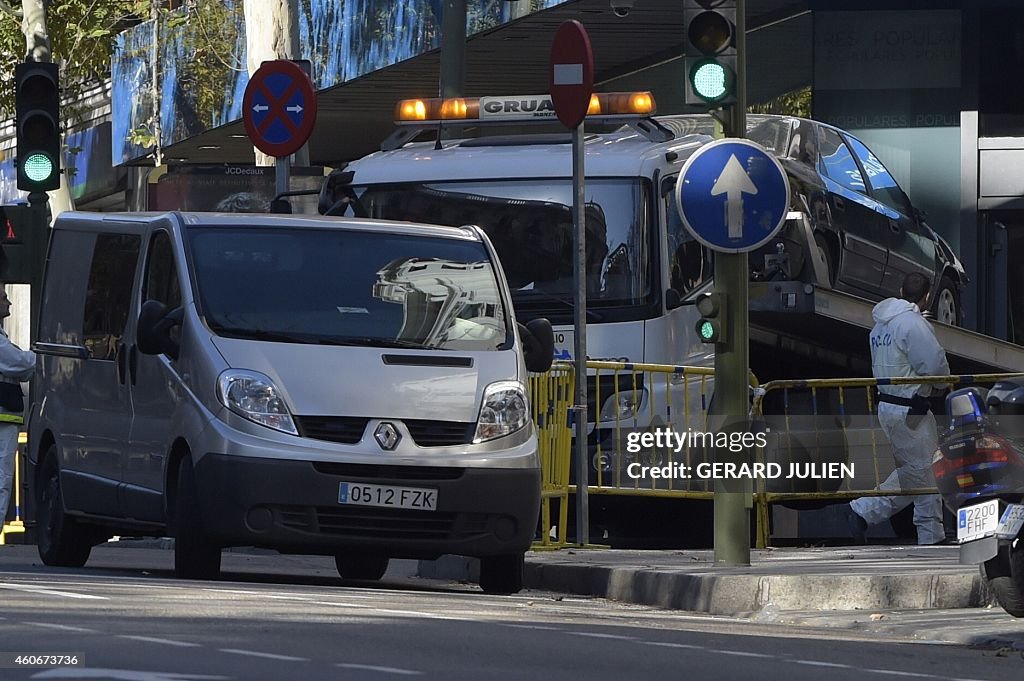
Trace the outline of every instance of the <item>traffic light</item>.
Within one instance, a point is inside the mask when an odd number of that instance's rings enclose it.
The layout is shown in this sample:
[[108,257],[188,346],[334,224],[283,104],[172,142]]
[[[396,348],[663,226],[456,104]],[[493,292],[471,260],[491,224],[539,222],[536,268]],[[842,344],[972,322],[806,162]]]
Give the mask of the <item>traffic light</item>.
[[59,70],[57,64],[38,62],[25,62],[15,66],[15,99],[17,152],[17,188],[24,191],[37,192],[57,189],[60,185],[60,156],[61,144],[59,124]]
[[701,341],[705,343],[726,343],[727,326],[726,319],[726,298],[724,293],[704,293],[697,299],[697,308],[702,316],[697,323],[696,331]]
[[737,102],[736,4],[735,0],[684,0],[685,88],[685,103],[717,107]]
[[33,230],[32,207],[25,205],[0,205],[0,281],[7,283],[33,283],[33,275],[36,269],[35,244]]

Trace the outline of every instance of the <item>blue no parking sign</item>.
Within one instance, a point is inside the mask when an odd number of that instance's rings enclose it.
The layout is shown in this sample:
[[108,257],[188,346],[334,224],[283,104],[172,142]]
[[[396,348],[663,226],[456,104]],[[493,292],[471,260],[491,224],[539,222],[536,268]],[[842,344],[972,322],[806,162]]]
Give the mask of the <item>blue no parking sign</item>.
[[676,186],[676,204],[684,225],[696,240],[719,252],[740,253],[755,250],[773,238],[784,224],[789,204],[790,189],[787,175],[776,158],[759,145],[748,140],[730,138],[713,142],[699,149],[685,163]]

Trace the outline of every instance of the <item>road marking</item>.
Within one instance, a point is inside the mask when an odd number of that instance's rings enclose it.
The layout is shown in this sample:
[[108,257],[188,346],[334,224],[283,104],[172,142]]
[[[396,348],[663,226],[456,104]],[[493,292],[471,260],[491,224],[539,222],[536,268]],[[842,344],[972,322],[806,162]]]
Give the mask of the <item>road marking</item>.
[[118,638],[154,643],[185,647],[201,647],[201,644],[190,642],[178,641],[154,637],[150,637],[137,635],[119,635]]
[[39,594],[61,596],[71,598],[99,600],[108,600],[107,597],[75,593],[29,586],[9,583],[0,583],[0,588]]
[[309,662],[308,658],[281,655],[256,651],[250,651],[238,649],[219,649],[220,652],[271,659],[286,661],[303,662]]
[[136,670],[74,667],[68,667],[48,670],[34,674],[31,679],[98,679],[102,681],[198,681],[225,680],[231,678],[226,676],[205,675],[185,673],[155,672]]
[[99,633],[97,630],[66,625],[37,622],[24,622],[24,624],[46,628],[84,633]]
[[501,626],[520,629],[551,631],[562,631],[562,629],[558,627],[542,625],[519,624],[497,623]]
[[335,666],[343,668],[364,670],[403,675],[422,675],[422,671],[389,667],[346,663],[339,663]]
[[798,664],[813,666],[833,668],[841,668],[850,669],[854,668],[849,665],[844,664],[810,660],[804,660],[799,659],[795,660],[786,660]]
[[758,653],[754,652],[740,651],[717,649],[707,651],[710,652],[735,656],[759,658],[777,659],[777,655]]
[[677,648],[695,650],[706,650],[703,646],[666,642],[642,641],[643,644],[661,647]]
[[584,632],[566,632],[567,634],[572,635],[587,637],[604,639],[625,640],[629,641],[636,640],[635,637],[621,635],[600,633]]

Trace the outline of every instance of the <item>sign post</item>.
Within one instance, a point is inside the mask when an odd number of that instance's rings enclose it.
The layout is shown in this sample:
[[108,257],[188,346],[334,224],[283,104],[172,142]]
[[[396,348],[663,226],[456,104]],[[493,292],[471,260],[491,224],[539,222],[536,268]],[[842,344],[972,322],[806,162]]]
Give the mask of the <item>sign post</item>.
[[[769,242],[783,226],[789,204],[790,188],[787,175],[776,158],[756,143],[743,139],[722,139],[702,147],[687,160],[680,174],[675,197],[683,224],[695,239],[716,251],[714,278],[718,307],[714,312],[724,318],[723,333],[718,335],[710,323],[708,333],[704,334],[704,319],[697,325],[705,341],[715,343],[715,387],[709,425],[720,433],[749,429],[748,269],[747,253]],[[714,534],[715,562],[722,564],[749,564],[752,480],[715,480],[714,509]],[[720,448],[716,452],[716,459],[737,456]],[[739,454],[744,460],[736,463],[750,463],[749,451]]]
[[580,22],[572,20],[561,23],[552,43],[550,62],[550,93],[556,114],[562,124],[573,131],[572,145],[574,253],[574,281],[576,288],[574,299],[575,378],[576,392],[574,410],[576,469],[576,516],[577,540],[580,545],[589,544],[589,528],[587,432],[586,309],[587,291],[585,215],[585,158],[583,121],[588,111],[593,90],[594,66],[593,55],[588,34]]
[[247,134],[255,147],[264,153],[276,157],[276,189],[278,194],[289,191],[289,157],[303,147],[312,133],[317,113],[316,93],[310,78],[298,63],[287,60],[265,61],[251,77],[245,91],[243,102],[243,120]]

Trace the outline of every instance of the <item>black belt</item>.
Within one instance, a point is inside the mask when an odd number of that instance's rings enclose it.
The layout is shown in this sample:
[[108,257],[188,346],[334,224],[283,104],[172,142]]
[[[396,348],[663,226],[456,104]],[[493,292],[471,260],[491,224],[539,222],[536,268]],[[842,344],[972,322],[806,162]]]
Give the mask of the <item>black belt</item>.
[[911,407],[915,406],[915,402],[913,399],[881,393],[878,394],[878,402],[883,402],[902,406]]

